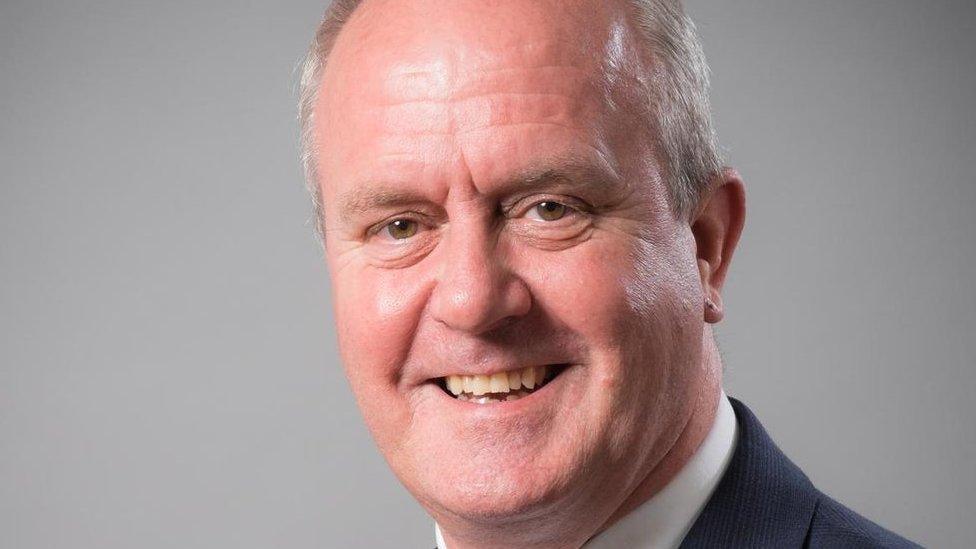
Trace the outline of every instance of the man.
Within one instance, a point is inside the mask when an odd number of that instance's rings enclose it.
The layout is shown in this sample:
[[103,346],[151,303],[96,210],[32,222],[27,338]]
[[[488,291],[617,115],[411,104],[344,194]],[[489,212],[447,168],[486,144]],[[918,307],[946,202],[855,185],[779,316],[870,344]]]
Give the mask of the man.
[[439,547],[460,548],[910,546],[822,494],[777,449],[745,406],[723,395],[721,362],[709,325],[723,319],[722,287],[745,219],[744,189],[738,174],[720,165],[709,119],[706,67],[692,26],[677,3],[660,0],[336,0],[318,31],[303,74],[301,114],[306,168],[329,264],[341,357],[364,418],[393,471],[436,521]]

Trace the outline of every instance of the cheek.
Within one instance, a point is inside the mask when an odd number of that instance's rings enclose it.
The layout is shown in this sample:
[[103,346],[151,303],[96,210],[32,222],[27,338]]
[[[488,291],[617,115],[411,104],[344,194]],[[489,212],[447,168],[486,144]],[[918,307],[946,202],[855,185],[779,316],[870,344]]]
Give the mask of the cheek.
[[536,303],[549,316],[585,339],[591,353],[603,353],[609,350],[624,351],[632,344],[633,333],[649,329],[648,322],[661,315],[661,297],[657,294],[653,276],[647,265],[634,261],[636,243],[632,240],[605,237],[592,239],[574,248],[557,252],[537,252],[525,259],[526,271],[531,273],[532,290]]
[[357,392],[365,386],[387,391],[398,381],[402,365],[409,351],[429,289],[428,277],[417,266],[408,269],[382,270],[373,268],[349,269],[334,276],[334,298],[340,352],[350,381]]
[[[688,384],[701,350],[701,328],[700,310],[693,307],[695,296],[699,294],[697,268],[687,244],[678,236],[674,241],[657,243],[635,238],[619,238],[615,235],[607,235],[599,239],[595,238],[572,249],[556,253],[547,260],[537,257],[526,259],[547,267],[536,271],[533,291],[539,304],[549,316],[565,326],[582,340],[590,360],[588,368],[594,380],[592,398],[620,412],[619,407],[653,408],[655,398],[668,399]],[[632,416],[644,413],[639,410],[631,410]]]

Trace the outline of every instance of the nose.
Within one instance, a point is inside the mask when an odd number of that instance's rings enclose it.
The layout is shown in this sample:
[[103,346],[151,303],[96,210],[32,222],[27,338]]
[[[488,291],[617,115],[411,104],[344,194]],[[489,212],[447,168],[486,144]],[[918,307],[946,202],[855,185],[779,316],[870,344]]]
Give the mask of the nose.
[[440,244],[446,248],[441,258],[442,263],[438,280],[430,299],[430,311],[434,319],[456,330],[477,334],[488,332],[527,314],[531,307],[532,299],[527,284],[508,267],[495,239],[487,231],[480,229],[466,229],[455,225]]

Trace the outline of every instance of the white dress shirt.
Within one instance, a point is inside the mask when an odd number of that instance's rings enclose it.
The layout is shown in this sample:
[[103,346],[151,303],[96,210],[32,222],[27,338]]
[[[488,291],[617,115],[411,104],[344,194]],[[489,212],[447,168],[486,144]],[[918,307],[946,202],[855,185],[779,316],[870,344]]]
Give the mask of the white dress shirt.
[[[583,549],[675,549],[679,546],[716,488],[730,461],[736,444],[737,426],[734,412],[723,390],[712,427],[700,446],[691,458],[664,488],[610,527],[584,544]],[[438,526],[435,523],[435,535],[438,549],[448,549]]]

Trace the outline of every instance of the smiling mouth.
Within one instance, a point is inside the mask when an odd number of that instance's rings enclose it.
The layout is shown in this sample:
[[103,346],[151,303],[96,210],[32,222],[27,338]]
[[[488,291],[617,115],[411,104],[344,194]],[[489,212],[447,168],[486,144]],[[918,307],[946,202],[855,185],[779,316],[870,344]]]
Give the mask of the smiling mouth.
[[480,404],[486,404],[518,400],[538,391],[566,368],[567,364],[552,364],[554,365],[531,366],[516,370],[488,375],[451,375],[439,379],[438,384],[449,395],[458,400]]

